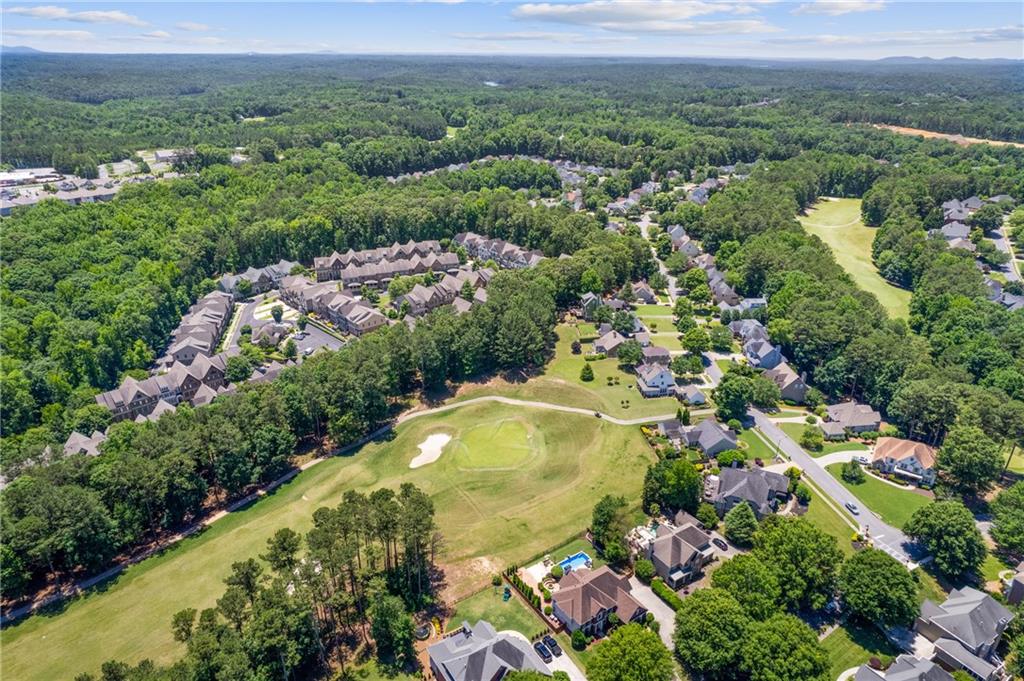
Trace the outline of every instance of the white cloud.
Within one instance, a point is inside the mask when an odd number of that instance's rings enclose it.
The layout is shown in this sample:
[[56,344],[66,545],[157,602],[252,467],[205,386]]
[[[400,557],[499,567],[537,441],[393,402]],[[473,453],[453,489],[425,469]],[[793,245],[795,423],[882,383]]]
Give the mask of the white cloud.
[[184,21],[176,23],[175,27],[181,30],[192,32],[203,32],[211,30],[210,26],[206,24],[196,22]]
[[137,17],[118,10],[103,11],[91,10],[74,12],[66,8],[54,6],[23,6],[4,9],[5,13],[27,16],[39,19],[61,21],[69,21],[87,23],[100,23],[121,24],[141,27],[149,25]]
[[883,10],[886,4],[886,0],[814,0],[813,2],[805,3],[793,10],[792,14],[812,14],[836,16],[852,13]]
[[1024,25],[987,28],[941,29],[910,31],[898,31],[856,35],[847,35],[825,34],[767,39],[766,42],[791,45],[858,46],[926,46],[942,44],[968,44],[1008,42],[1019,42],[1024,40]]
[[140,34],[142,38],[148,39],[165,40],[170,39],[171,35],[168,31],[158,30]]
[[3,36],[11,36],[31,38],[83,41],[93,40],[96,36],[89,31],[79,30],[56,30],[34,29],[4,29]]
[[757,12],[755,4],[766,4],[749,1],[736,3],[705,2],[698,0],[591,0],[579,3],[528,3],[513,9],[512,16],[519,19],[593,27],[608,31],[698,35],[702,34],[751,33],[773,32],[780,30],[761,19],[710,21],[692,21],[692,19],[713,14],[747,15]]
[[459,40],[465,40],[489,42],[522,42],[539,41],[562,44],[605,44],[613,42],[630,42],[637,39],[632,36],[589,36],[578,33],[548,32],[538,31],[518,31],[516,32],[462,32],[452,33],[451,36]]

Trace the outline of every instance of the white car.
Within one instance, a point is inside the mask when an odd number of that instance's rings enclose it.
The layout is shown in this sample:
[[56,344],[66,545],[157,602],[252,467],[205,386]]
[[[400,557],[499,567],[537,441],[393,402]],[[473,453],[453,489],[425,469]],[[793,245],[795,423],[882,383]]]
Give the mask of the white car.
[[857,454],[852,456],[852,461],[862,464],[868,464],[869,462],[867,455],[861,454]]

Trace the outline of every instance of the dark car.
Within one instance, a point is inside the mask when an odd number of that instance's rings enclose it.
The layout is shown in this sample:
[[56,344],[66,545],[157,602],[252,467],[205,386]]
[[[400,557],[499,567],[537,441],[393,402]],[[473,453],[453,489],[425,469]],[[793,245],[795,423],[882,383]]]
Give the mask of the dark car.
[[602,418],[602,414],[599,412],[594,411],[594,416],[598,418]]
[[545,663],[550,663],[553,659],[552,655],[546,646],[541,641],[536,641],[533,646],[535,650]]
[[545,635],[543,638],[543,642],[553,655],[557,657],[562,655],[562,651],[556,640],[550,635]]
[[724,540],[717,538],[713,538],[712,543],[718,548],[723,551],[728,551],[728,546]]

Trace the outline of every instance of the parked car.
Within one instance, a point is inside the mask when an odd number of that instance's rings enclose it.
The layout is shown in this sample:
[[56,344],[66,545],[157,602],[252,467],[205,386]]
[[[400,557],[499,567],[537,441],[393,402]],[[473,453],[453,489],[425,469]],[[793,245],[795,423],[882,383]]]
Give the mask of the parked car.
[[723,540],[716,537],[712,539],[712,543],[718,548],[723,551],[728,550],[728,544]]
[[869,464],[869,460],[867,456],[862,454],[857,454],[852,456],[852,460],[857,463],[864,464]]
[[307,357],[313,354],[315,350],[315,348],[310,347],[303,350],[302,354]]
[[562,655],[562,651],[556,640],[549,634],[548,634],[543,637],[543,642],[553,655],[557,657]]
[[537,653],[546,664],[552,662],[553,658],[550,652],[543,642],[537,640],[533,646]]
[[859,515],[859,507],[855,504],[851,502],[846,502],[845,507],[854,515]]

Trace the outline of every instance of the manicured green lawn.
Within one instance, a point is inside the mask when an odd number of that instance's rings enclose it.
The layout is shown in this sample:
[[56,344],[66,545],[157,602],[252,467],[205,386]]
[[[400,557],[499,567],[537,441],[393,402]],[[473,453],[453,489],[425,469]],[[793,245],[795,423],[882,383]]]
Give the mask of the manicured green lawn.
[[481,619],[488,621],[499,631],[508,630],[517,631],[530,638],[547,627],[539,616],[527,607],[525,603],[513,593],[507,602],[503,600],[504,585],[499,587],[491,586],[457,603],[445,626],[447,631],[455,630],[465,621],[473,625]]
[[[571,325],[560,325],[557,329],[558,337],[555,356],[545,368],[543,374],[524,383],[509,383],[493,382],[485,386],[469,387],[460,394],[459,399],[466,399],[485,394],[500,394],[521,399],[542,401],[598,411],[622,418],[672,417],[681,404],[673,397],[645,398],[637,391],[635,376],[620,369],[617,359],[613,358],[587,362],[584,355],[593,347],[578,335],[578,329]],[[590,365],[594,373],[594,380],[586,383],[580,379],[580,372],[586,362]],[[571,351],[571,342],[579,337],[583,343],[582,353],[575,355]],[[608,377],[619,380],[609,385]]]
[[542,433],[530,427],[528,423],[517,419],[510,418],[502,421],[490,421],[465,430],[447,445],[446,452],[451,452],[459,470],[501,470],[505,468],[522,466],[535,457],[545,455],[546,443]]
[[351,669],[351,678],[355,681],[422,681],[422,676],[417,674],[400,673],[394,674],[390,672],[386,672],[378,667],[376,660],[372,658],[365,663]]
[[682,351],[683,349],[677,332],[670,324],[663,327],[659,325],[659,332],[651,335],[651,345],[663,347],[671,351]]
[[1012,570],[1015,566],[1004,561],[1001,557],[990,551],[986,556],[981,568],[982,579],[986,582],[998,581],[1000,572],[1007,570]]
[[866,627],[848,622],[832,632],[821,642],[829,656],[831,667],[828,678],[834,680],[845,670],[859,666],[869,661],[871,657],[877,657],[887,663],[901,652],[894,646],[874,627]]
[[678,335],[672,318],[644,316],[639,318],[651,333],[663,333],[668,332]]
[[798,218],[808,232],[821,238],[832,250],[837,262],[848,272],[859,287],[875,295],[891,317],[907,318],[909,314],[910,292],[896,287],[889,283],[880,275],[871,259],[871,247],[876,231],[862,223],[860,217],[861,199],[820,200],[805,216]]
[[836,538],[839,547],[847,557],[854,553],[851,543],[851,539],[855,530],[842,516],[825,502],[816,488],[812,488],[812,495],[807,511],[802,517],[822,531]]
[[673,308],[668,305],[658,305],[643,304],[635,306],[634,313],[640,317],[652,315],[659,316],[673,314]]
[[911,574],[918,579],[918,602],[922,603],[927,599],[937,603],[943,603],[949,594],[942,586],[933,573],[929,571],[928,566],[923,566],[915,569]]
[[[346,489],[396,488],[406,480],[423,488],[433,499],[438,527],[446,541],[439,559],[445,570],[451,597],[459,598],[487,585],[492,575],[510,563],[525,561],[561,539],[573,535],[589,524],[594,501],[606,492],[638,499],[644,474],[654,457],[637,428],[616,426],[593,417],[485,403],[409,421],[399,426],[392,440],[371,444],[355,454],[320,462],[260,501],[215,523],[202,534],[184,541],[158,556],[130,568],[104,591],[95,591],[70,603],[64,612],[53,616],[34,616],[1,632],[4,678],[27,680],[69,679],[82,672],[97,672],[101,663],[112,658],[134,663],[146,657],[163,664],[175,660],[183,650],[170,634],[171,615],[182,608],[211,608],[224,589],[223,580],[233,562],[263,553],[267,539],[282,526],[306,532],[318,507],[336,504]],[[535,434],[534,453],[517,467],[482,470],[462,467],[462,457],[449,445],[438,461],[413,470],[408,467],[421,442],[432,433],[448,432],[456,443],[463,435],[511,419]]]
[[[845,482],[841,476],[841,464],[833,464],[826,467],[828,471],[859,499],[867,508],[881,516],[882,521],[901,529],[917,509],[930,503],[931,498],[907,489],[901,489],[868,475],[863,483],[855,485]],[[865,518],[865,523],[870,524],[869,520]]]
[[748,429],[739,434],[738,438],[739,442],[747,446],[740,449],[748,460],[759,458],[767,464],[773,460],[775,456],[775,451],[765,443],[765,442],[753,429]]
[[[812,457],[818,457],[840,451],[867,451],[868,447],[862,443],[858,442],[832,442],[826,441],[820,451],[814,451],[806,450]],[[799,445],[800,439],[807,424],[803,423],[782,423],[777,425]]]
[[1024,450],[1019,447],[1013,450],[1012,458],[1010,455],[1010,449],[1004,449],[1003,456],[1004,466],[1008,457],[1010,459],[1009,462],[1008,470],[1017,473],[1024,474]]

